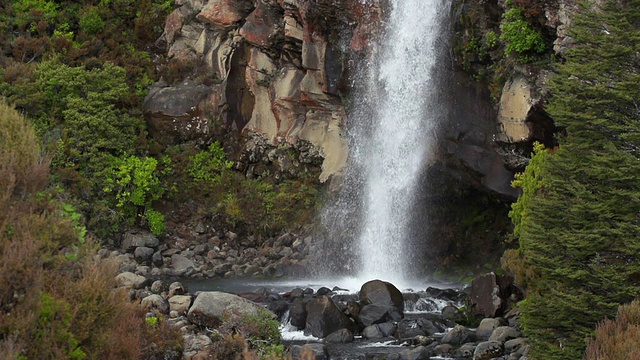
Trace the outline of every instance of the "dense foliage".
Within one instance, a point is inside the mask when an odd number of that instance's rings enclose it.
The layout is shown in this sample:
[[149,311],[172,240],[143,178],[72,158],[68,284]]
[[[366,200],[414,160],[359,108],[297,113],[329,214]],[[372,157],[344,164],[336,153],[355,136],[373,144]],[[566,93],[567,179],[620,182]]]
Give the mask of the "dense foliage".
[[92,241],[81,224],[81,217],[70,204],[65,203],[56,189],[47,188],[49,160],[43,156],[33,128],[14,109],[2,102],[0,106],[0,355],[4,359],[138,359],[153,336],[142,331],[143,313],[138,312],[125,293],[114,290],[115,267],[106,262],[94,262],[95,253]]
[[510,267],[527,290],[527,299],[520,304],[524,332],[533,342],[531,357],[535,359],[580,359],[588,338],[592,336],[596,323],[606,316],[614,316],[618,305],[632,300],[639,294],[640,284],[640,175],[640,112],[637,101],[640,97],[640,66],[637,55],[640,44],[640,1],[621,2],[609,1],[599,9],[585,8],[575,20],[572,35],[576,44],[566,55],[565,61],[556,68],[558,74],[551,87],[552,96],[548,109],[558,125],[565,128],[567,135],[560,140],[560,147],[553,155],[538,153],[530,166],[535,167],[520,178],[525,194],[514,207],[512,215],[518,230],[520,247],[516,256],[511,255]]

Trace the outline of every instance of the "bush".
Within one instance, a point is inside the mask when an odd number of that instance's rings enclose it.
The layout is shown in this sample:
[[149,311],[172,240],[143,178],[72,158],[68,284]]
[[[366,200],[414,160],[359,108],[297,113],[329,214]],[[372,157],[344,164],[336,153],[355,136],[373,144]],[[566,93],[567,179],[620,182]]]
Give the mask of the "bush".
[[530,24],[523,19],[522,10],[515,8],[511,8],[503,15],[503,19],[501,25],[501,31],[500,40],[505,41],[506,45],[505,51],[506,55],[515,54],[519,56],[526,62],[532,61],[531,53],[543,53],[546,49],[546,45],[542,36],[539,32],[532,28]]
[[105,27],[105,23],[98,13],[95,8],[91,7],[79,20],[79,25],[82,31],[89,35],[94,35],[102,31]]
[[164,189],[161,185],[157,168],[158,161],[149,157],[141,158],[133,156],[123,158],[113,158],[111,164],[106,174],[104,193],[115,194],[115,206],[130,224],[146,222],[154,234],[159,235],[165,230],[164,215],[152,209],[152,203],[163,195]]
[[640,359],[640,301],[636,300],[629,304],[620,306],[615,320],[606,319],[600,323],[596,329],[595,338],[588,341],[585,360],[615,360]]

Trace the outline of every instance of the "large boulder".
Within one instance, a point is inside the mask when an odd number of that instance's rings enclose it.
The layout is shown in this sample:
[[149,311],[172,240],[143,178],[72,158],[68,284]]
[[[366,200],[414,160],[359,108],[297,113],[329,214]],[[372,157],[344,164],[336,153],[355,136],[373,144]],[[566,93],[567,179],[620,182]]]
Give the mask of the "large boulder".
[[360,302],[366,305],[371,304],[388,308],[390,314],[394,312],[397,313],[389,316],[403,318],[404,302],[402,294],[393,284],[379,280],[373,280],[362,285],[359,294]]
[[508,276],[501,276],[493,272],[481,275],[473,279],[471,286],[471,307],[474,314],[483,316],[487,318],[491,318],[503,315],[507,305],[507,300],[512,292],[513,278]]
[[323,338],[330,334],[343,328],[350,329],[352,326],[350,319],[342,312],[330,297],[325,295],[316,298],[308,302],[306,306],[307,315],[306,320],[305,333],[309,333],[316,337]]
[[389,321],[398,321],[402,319],[401,315],[391,307],[380,305],[372,304],[363,306],[357,317],[357,319],[362,325],[366,327],[373,324],[377,324]]
[[[190,322],[203,326],[217,326],[221,324],[224,315],[256,315],[261,311],[269,312],[265,308],[255,303],[233,294],[213,291],[214,292],[201,292],[196,298],[188,312],[187,316]],[[275,314],[272,316],[275,318]]]

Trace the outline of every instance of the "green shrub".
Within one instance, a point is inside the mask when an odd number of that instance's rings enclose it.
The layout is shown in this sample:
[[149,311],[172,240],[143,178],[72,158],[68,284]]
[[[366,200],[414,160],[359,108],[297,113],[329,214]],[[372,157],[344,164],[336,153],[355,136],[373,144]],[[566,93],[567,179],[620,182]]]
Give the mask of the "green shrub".
[[503,19],[501,23],[501,31],[500,40],[505,41],[506,43],[505,53],[508,55],[515,54],[519,56],[526,62],[532,61],[531,53],[543,53],[546,49],[546,45],[542,36],[539,32],[532,28],[530,24],[523,19],[522,10],[515,8],[511,8],[503,15]]
[[161,174],[157,171],[158,160],[149,157],[141,158],[133,156],[122,158],[113,158],[111,164],[106,174],[104,193],[115,195],[115,207],[121,211],[130,224],[138,222],[138,216],[142,222],[146,222],[154,234],[161,234],[165,228],[163,215],[152,209],[152,203],[163,195],[165,190],[161,185],[160,178]]
[[201,151],[191,158],[191,164],[187,172],[197,181],[207,183],[212,185],[220,182],[220,177],[224,171],[228,170],[233,166],[233,162],[227,160],[227,155],[218,142],[215,142],[210,145],[206,151]]
[[92,7],[82,15],[79,21],[80,29],[84,32],[89,35],[94,35],[102,31],[105,27],[105,23],[95,8]]

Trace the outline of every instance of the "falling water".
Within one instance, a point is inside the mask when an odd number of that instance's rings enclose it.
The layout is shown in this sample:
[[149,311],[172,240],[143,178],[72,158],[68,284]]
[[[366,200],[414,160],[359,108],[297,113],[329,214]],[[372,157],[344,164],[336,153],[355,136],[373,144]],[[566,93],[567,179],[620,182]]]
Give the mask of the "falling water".
[[[444,90],[438,83],[438,64],[443,62],[442,28],[450,10],[446,0],[390,0],[390,11],[384,34],[372,57],[361,71],[360,84],[349,114],[350,127],[350,162],[342,195],[329,221],[335,237],[344,237],[345,232],[358,239],[349,252],[356,251],[360,259],[350,270],[351,274],[364,281],[375,278],[396,282],[406,282],[419,264],[412,263],[410,255],[415,252],[412,225],[416,221],[413,217],[419,196],[421,175],[433,152],[437,123],[446,113],[446,107],[440,104],[440,95]],[[358,220],[346,221],[343,217],[357,217]]]

